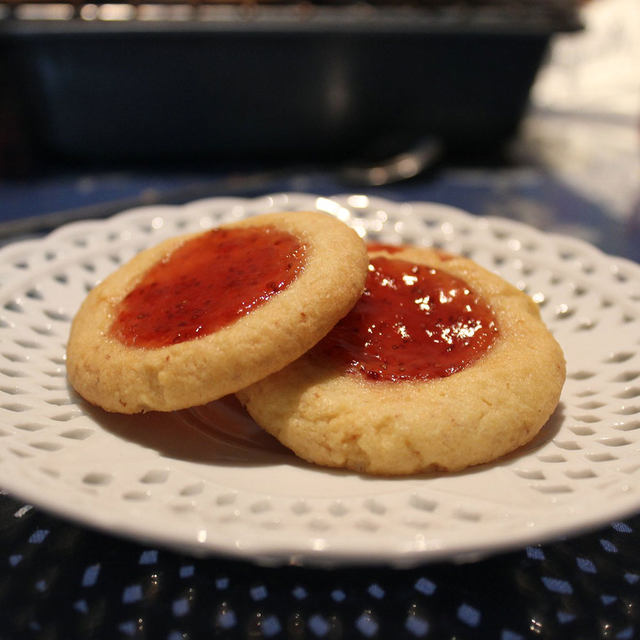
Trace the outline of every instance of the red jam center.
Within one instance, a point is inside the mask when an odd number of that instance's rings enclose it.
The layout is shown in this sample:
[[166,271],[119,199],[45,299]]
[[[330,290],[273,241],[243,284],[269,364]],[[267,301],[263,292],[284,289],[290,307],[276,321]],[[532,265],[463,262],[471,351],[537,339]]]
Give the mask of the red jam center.
[[126,345],[147,348],[157,348],[201,337],[229,325],[239,317],[247,314],[289,285],[303,268],[305,254],[304,245],[294,235],[269,227],[215,229],[186,242],[148,270],[140,282],[120,303],[117,316],[111,328],[111,335]]
[[319,344],[314,353],[320,356],[326,356],[343,363],[349,373],[359,373],[372,380],[396,381],[440,378],[448,376],[470,365],[490,348],[499,333],[493,312],[481,298],[472,291],[464,281],[448,273],[402,260],[378,257],[371,260],[365,292],[354,308]]

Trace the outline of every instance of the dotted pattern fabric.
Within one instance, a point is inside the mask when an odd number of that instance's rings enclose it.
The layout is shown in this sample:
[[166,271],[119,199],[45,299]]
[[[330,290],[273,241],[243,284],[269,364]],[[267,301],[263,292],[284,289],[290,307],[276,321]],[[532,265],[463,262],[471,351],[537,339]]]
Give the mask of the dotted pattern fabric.
[[499,640],[590,638],[632,639],[640,636],[640,516],[614,523],[588,535],[546,545],[538,545],[469,564],[437,563],[404,570],[373,567],[326,570],[295,567],[267,568],[221,558],[198,559],[152,546],[140,545],[79,528],[5,496],[0,496],[0,637],[4,640],[28,638],[35,640],[113,639],[195,640],[206,637],[271,639],[292,638],[298,639],[469,638],[493,638]]

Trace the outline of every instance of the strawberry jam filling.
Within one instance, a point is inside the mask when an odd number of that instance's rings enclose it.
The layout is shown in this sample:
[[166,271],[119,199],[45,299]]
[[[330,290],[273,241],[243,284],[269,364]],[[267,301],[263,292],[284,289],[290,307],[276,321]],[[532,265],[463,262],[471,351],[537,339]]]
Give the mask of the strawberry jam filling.
[[314,355],[318,357],[328,357],[344,366],[348,373],[360,374],[371,380],[393,381],[408,380],[422,380],[446,377],[470,365],[490,349],[499,332],[492,310],[463,280],[443,271],[397,259],[377,257],[371,260],[364,294],[354,308],[315,348]]
[[187,241],[149,269],[138,284],[121,302],[111,329],[111,335],[125,345],[146,348],[158,348],[205,336],[227,326],[261,305],[291,284],[304,267],[305,247],[295,235],[270,227],[215,229]]

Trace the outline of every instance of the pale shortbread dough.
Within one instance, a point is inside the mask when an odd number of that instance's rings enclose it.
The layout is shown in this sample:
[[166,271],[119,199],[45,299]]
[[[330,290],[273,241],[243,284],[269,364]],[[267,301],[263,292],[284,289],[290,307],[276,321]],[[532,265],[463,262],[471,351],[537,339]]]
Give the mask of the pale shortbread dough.
[[496,459],[530,441],[547,421],[557,405],[565,377],[565,363],[561,349],[541,320],[538,309],[529,297],[497,276],[465,258],[444,256],[438,252],[425,249],[407,248],[399,252],[376,251],[371,253],[432,266],[460,277],[492,307],[500,333],[491,349],[472,365],[448,377],[426,381],[381,382],[368,380],[359,375],[343,373],[329,362],[307,354],[278,372],[236,394],[250,414],[259,424],[302,458],[320,465],[345,468],[370,474],[399,475],[439,470],[453,471]]
[[119,302],[134,288],[148,269],[195,234],[173,238],[141,253],[108,277],[90,292],[73,321],[67,349],[67,373],[72,386],[88,401],[112,412],[135,413],[152,410],[169,411],[206,403],[238,390],[276,371],[300,356],[322,338],[350,309],[362,293],[367,271],[368,258],[364,244],[358,235],[344,223],[329,215],[313,212],[286,212],[252,217],[224,227],[245,227],[270,226],[293,234],[304,243],[306,259],[303,270],[291,284],[262,305],[221,330],[194,340],[155,349],[127,347],[108,334]]

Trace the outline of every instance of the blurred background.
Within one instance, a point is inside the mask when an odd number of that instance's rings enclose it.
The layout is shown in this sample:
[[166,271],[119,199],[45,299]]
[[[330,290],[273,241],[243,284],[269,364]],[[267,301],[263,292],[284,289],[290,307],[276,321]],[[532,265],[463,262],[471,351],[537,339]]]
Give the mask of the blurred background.
[[49,229],[68,219],[106,215],[136,204],[186,201],[203,196],[248,195],[289,189],[324,194],[359,191],[391,198],[441,201],[484,215],[505,215],[548,230],[577,234],[611,252],[632,255],[639,227],[640,13],[636,0],[537,0],[209,0],[89,3],[10,0],[0,4],[0,232],[5,235]]
[[245,161],[330,161],[391,155],[429,135],[452,149],[479,152],[513,134],[551,35],[579,28],[580,21],[569,0],[445,2],[441,0],[355,2],[347,0],[291,2],[233,0],[168,4],[18,2],[6,5],[3,41],[11,101],[7,109],[16,140],[8,139],[25,163],[58,161],[91,163]]

